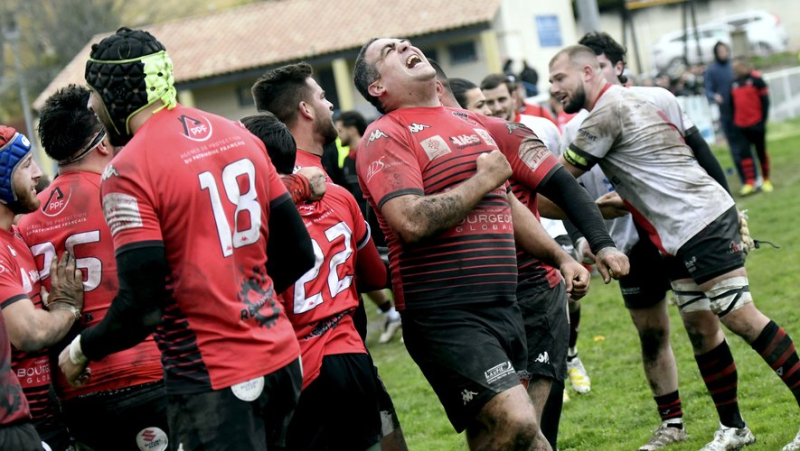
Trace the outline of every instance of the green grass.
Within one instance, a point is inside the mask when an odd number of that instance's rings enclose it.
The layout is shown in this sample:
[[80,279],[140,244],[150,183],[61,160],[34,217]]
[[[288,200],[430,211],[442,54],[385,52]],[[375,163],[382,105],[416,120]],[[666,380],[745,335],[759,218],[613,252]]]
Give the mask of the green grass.
[[[581,356],[593,381],[592,392],[586,395],[571,394],[572,400],[565,405],[561,423],[559,450],[614,450],[635,449],[648,440],[651,432],[660,422],[644,377],[636,334],[615,282],[605,285],[595,277],[590,294],[582,303],[583,307],[579,345]],[[800,120],[772,125],[769,134],[775,192],[737,200],[741,208],[749,210],[751,232],[755,238],[772,241],[781,246],[780,251],[768,248],[755,251],[748,258],[747,264],[754,300],[762,311],[800,339],[800,311],[796,307],[800,298],[800,228],[797,224],[800,206]],[[453,431],[437,398],[399,341],[386,345],[377,345],[377,333],[373,332],[368,343],[397,409],[409,447],[413,450],[466,450],[465,439]],[[794,399],[781,381],[746,343],[731,333],[727,333],[737,364],[739,376],[739,400],[743,416],[759,441],[748,449],[755,450],[777,450],[792,439],[800,426],[800,412]],[[678,362],[680,390],[690,441],[669,450],[697,450],[710,440],[718,425],[716,411],[697,370],[690,345],[675,307],[670,307],[672,345]],[[714,148],[724,168],[732,166],[726,148]],[[740,184],[731,177],[731,188],[737,192]]]

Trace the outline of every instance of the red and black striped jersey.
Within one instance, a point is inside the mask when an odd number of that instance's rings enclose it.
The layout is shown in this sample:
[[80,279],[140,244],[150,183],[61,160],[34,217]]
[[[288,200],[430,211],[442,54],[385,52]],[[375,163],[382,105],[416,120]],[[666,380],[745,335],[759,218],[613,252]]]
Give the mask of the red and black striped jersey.
[[[380,213],[381,207],[390,199],[404,195],[432,195],[452,189],[475,175],[477,156],[499,148],[506,154],[513,167],[528,179],[540,178],[552,168],[546,154],[521,155],[516,125],[461,110],[440,107],[396,109],[372,124],[359,144],[357,170],[361,187],[376,212],[390,248],[390,258],[397,308],[427,308],[469,303],[514,299],[517,282],[516,252],[512,220],[505,186],[491,192],[459,223],[438,235],[414,244],[401,243]],[[528,174],[519,165],[526,165]]]

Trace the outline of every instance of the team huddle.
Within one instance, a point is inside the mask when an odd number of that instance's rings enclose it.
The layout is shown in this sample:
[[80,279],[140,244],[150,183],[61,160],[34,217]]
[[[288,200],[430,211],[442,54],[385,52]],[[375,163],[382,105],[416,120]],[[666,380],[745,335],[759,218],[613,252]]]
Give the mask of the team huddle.
[[[400,311],[405,347],[437,395],[455,431],[464,432],[470,450],[556,450],[565,379],[579,376],[575,387],[589,387],[569,326],[590,286],[590,273],[575,257],[593,263],[606,283],[616,278],[640,338],[644,368],[662,422],[640,450],[655,450],[687,439],[669,335],[666,294],[673,291],[702,376],[719,413],[720,426],[703,450],[734,450],[756,442],[738,409],[736,367],[720,323],[752,345],[800,401],[800,362],[789,334],[755,307],[743,262],[751,242],[718,163],[695,127],[666,89],[621,87],[625,50],[604,33],[591,33],[550,60],[551,93],[565,113],[576,113],[561,133],[548,121],[506,106],[514,90],[502,77],[487,78],[480,88],[466,80],[451,79],[406,39],[376,38],[363,45],[353,68],[355,87],[383,116],[345,133],[350,117],[343,114],[338,132],[331,105],[305,62],[267,71],[251,88],[258,114],[234,121],[178,103],[171,61],[164,46],[148,32],[123,28],[92,46],[85,73],[88,88],[66,85],[44,103],[38,133],[46,153],[58,163],[58,177],[37,196],[36,186],[42,176],[26,136],[0,125],[0,365],[0,450],[267,450],[407,450],[394,405],[368,352],[362,294],[367,294],[385,311]],[[331,181],[322,163],[323,149],[340,137],[354,146],[352,181],[363,200]],[[541,224],[547,218],[563,221],[577,255],[567,252]],[[389,259],[382,259],[375,240],[385,240]],[[800,450],[800,432],[784,449]],[[391,288],[395,306],[380,293]]]

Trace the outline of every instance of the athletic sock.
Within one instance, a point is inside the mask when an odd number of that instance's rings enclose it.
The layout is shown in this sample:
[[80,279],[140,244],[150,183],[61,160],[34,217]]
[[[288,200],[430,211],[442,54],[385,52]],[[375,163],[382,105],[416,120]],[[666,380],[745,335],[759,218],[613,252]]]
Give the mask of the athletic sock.
[[741,164],[746,184],[753,185],[756,177],[754,160],[751,158],[743,158],[740,163]]
[[660,396],[656,396],[654,397],[662,422],[667,422],[669,426],[681,429],[683,428],[682,421],[683,411],[678,389],[676,391]]
[[729,347],[724,339],[721,344],[712,350],[704,354],[695,356],[701,374],[708,390],[714,402],[722,425],[729,427],[741,428],[745,426],[738,407],[737,389],[738,385],[738,376],[735,363]]
[[757,338],[751,345],[754,350],[757,351],[783,381],[791,391],[800,406],[800,360],[796,351],[793,341],[783,328],[777,325],[774,321],[770,321]]
[[581,313],[580,306],[576,311],[572,312],[572,311],[569,312],[570,328],[570,335],[568,344],[569,348],[575,348],[577,341],[579,332],[579,328]]

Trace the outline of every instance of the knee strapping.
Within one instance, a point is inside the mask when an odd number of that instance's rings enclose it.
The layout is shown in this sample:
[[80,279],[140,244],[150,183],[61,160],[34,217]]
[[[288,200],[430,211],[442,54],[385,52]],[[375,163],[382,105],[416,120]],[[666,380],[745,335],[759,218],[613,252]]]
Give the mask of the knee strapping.
[[707,311],[711,309],[710,303],[709,299],[696,283],[692,282],[673,282],[671,284],[677,305],[682,313],[687,313],[701,311]]
[[717,316],[722,317],[729,313],[742,307],[748,303],[752,303],[752,297],[750,293],[748,281],[747,277],[732,277],[719,282],[706,291],[706,296],[711,300],[711,309]]

